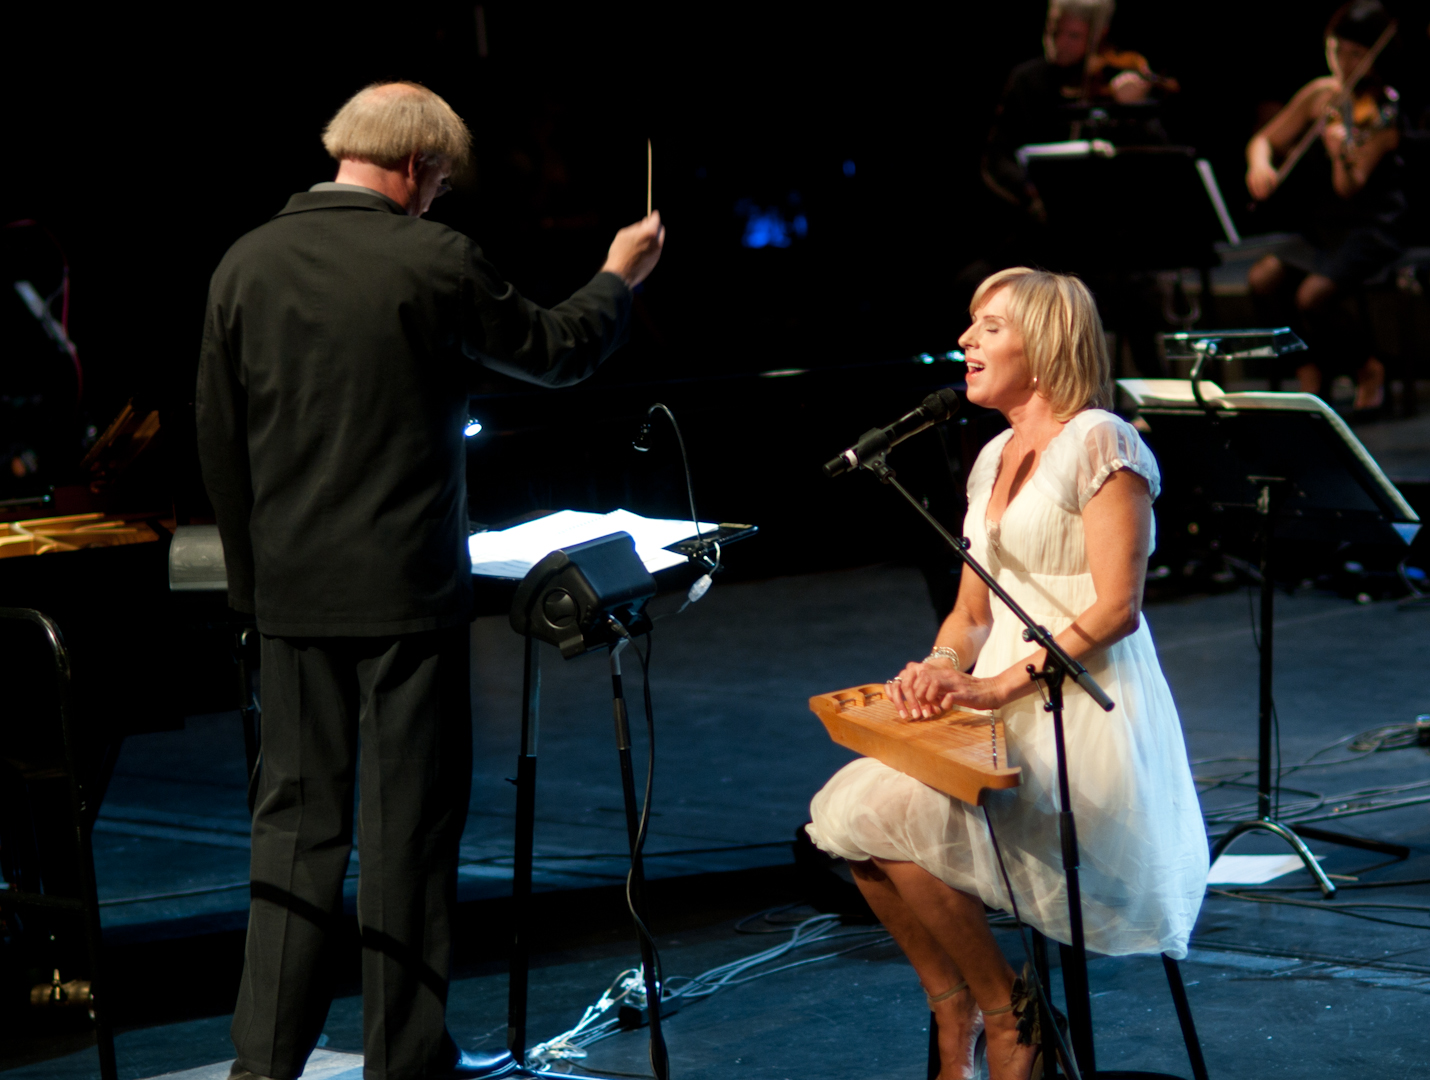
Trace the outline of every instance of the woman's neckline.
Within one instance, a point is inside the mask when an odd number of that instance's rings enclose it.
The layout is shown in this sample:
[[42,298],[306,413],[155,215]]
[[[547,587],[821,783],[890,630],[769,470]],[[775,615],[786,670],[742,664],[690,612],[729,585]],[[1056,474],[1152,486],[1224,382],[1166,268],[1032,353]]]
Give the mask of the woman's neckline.
[[1003,454],[1015,433],[1009,428],[1008,437],[999,449],[993,481],[989,488],[988,500],[985,504],[984,528],[1001,527],[1001,523],[1020,495],[1030,487],[1043,465],[1049,450],[1054,443],[1066,433],[1076,419],[1089,410],[1084,409],[1063,422],[1061,428],[1048,442],[1039,453],[1037,464],[1015,493],[1011,495],[997,520],[988,517],[988,509],[994,491],[1002,474]]

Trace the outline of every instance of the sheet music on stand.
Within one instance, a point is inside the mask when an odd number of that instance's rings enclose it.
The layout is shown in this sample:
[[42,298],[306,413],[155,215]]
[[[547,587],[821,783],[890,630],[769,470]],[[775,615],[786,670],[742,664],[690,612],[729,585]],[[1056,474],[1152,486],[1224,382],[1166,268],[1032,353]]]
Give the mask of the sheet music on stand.
[[1255,508],[1258,490],[1248,475],[1275,475],[1290,481],[1295,490],[1287,493],[1276,535],[1294,539],[1329,527],[1340,539],[1411,544],[1421,525],[1418,516],[1343,419],[1322,399],[1312,394],[1258,391],[1227,393],[1211,381],[1199,380],[1202,399],[1218,421],[1219,436],[1208,437],[1208,413],[1197,403],[1191,381],[1172,379],[1122,379],[1117,382],[1150,426],[1151,443],[1167,480],[1184,484],[1209,504],[1229,508]]
[[[622,508],[605,514],[564,510],[503,530],[490,530],[474,534],[469,539],[473,575],[520,581],[547,553],[618,532],[626,532],[634,538],[637,555],[652,574],[688,562],[685,552],[669,550],[675,544],[694,537],[695,524],[689,519],[656,519],[643,517]],[[700,536],[721,532],[722,527],[714,523],[699,522]]]

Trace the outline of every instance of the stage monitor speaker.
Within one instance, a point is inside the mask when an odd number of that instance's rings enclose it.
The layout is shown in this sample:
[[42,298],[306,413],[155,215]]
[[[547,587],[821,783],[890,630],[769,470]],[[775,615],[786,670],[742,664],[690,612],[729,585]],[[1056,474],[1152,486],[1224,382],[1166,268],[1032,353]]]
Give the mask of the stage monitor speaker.
[[613,618],[631,637],[650,629],[644,606],[657,592],[656,582],[635,551],[634,539],[628,533],[619,532],[549,553],[529,571],[518,587],[510,613],[511,626],[517,632],[558,646],[566,660],[614,642],[624,634],[610,623]]

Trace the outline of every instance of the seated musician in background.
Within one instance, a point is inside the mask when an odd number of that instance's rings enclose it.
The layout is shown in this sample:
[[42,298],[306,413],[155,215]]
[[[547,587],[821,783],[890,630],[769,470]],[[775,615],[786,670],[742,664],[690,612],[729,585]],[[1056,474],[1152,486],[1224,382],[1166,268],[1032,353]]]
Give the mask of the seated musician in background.
[[1087,109],[1110,105],[1137,105],[1153,100],[1160,89],[1175,89],[1175,82],[1154,76],[1139,53],[1119,53],[1107,44],[1107,34],[1115,6],[1113,0],[1050,0],[1043,41],[1044,55],[1013,68],[994,116],[981,169],[985,184],[997,197],[1040,216],[1036,191],[1030,188],[1015,152],[1024,145],[1095,136],[1118,142],[1163,143],[1167,139],[1155,117],[1147,116],[1114,122],[1105,118],[1098,132],[1085,131]]
[[1276,158],[1286,156],[1310,127],[1327,117],[1314,158],[1298,167],[1321,172],[1308,186],[1315,192],[1299,226],[1300,240],[1262,258],[1249,270],[1248,285],[1259,307],[1258,320],[1271,324],[1291,322],[1312,347],[1309,357],[1296,371],[1303,392],[1320,393],[1330,376],[1354,371],[1357,384],[1355,410],[1379,410],[1384,400],[1384,368],[1368,349],[1366,329],[1344,309],[1344,295],[1392,264],[1403,252],[1399,229],[1406,210],[1402,162],[1398,156],[1397,94],[1373,68],[1355,87],[1346,81],[1360,68],[1390,22],[1380,0],[1351,0],[1334,13],[1325,29],[1326,58],[1330,73],[1306,84],[1248,143],[1246,184],[1254,199],[1268,200],[1279,188]]
[[[1105,689],[1117,706],[1107,714],[1078,687],[1067,684],[1066,737],[1081,858],[1086,945],[1101,954],[1162,952],[1184,957],[1205,886],[1209,852],[1177,712],[1140,611],[1159,483],[1158,466],[1135,430],[1105,408],[1110,401],[1110,362],[1092,294],[1076,278],[1015,267],[984,280],[972,303],[974,323],[960,342],[968,357],[968,400],[1003,413],[1012,429],[986,445],[970,474],[965,529],[975,556]],[[1020,787],[990,795],[984,814],[869,757],[839,771],[813,799],[810,836],[821,849],[848,860],[861,892],[913,964],[938,1020],[943,1080],[976,1076],[976,1046],[985,1047],[991,1080],[1026,1080],[1039,1053],[1018,1021],[1035,1006],[989,931],[984,906],[1012,912],[1005,872],[1022,919],[1053,939],[1071,941],[1060,849],[1053,729],[1025,667],[1045,661],[1021,639],[1022,624],[965,568],[955,610],[943,624],[927,659],[909,664],[887,685],[890,696],[913,724],[955,707],[992,711],[1005,725],[1009,763],[1022,769]],[[1003,865],[994,851],[989,823],[995,831]]]
[[665,233],[656,214],[617,232],[602,270],[566,301],[546,310],[522,298],[483,257],[471,238],[422,217],[469,153],[471,134],[446,101],[415,83],[385,83],[361,90],[329,121],[322,143],[337,163],[336,179],[293,195],[277,215],[232,245],[211,279],[196,397],[200,458],[223,544],[232,607],[256,615],[262,657],[262,768],[252,826],[251,905],[244,966],[232,1027],[235,1079],[299,1077],[324,1027],[333,988],[331,955],[353,840],[355,789],[361,860],[357,906],[364,996],[364,1074],[367,1080],[450,1080],[500,1076],[517,1069],[510,1053],[472,1054],[460,1050],[445,1026],[460,837],[467,821],[472,765],[469,626],[472,616],[465,438],[469,381],[480,364],[548,387],[570,385],[589,375],[625,339],[634,288],[657,264]]
[[[981,164],[983,183],[997,199],[990,220],[998,234],[984,257],[962,269],[955,283],[955,300],[965,302],[982,279],[995,270],[1018,264],[1077,266],[1077,254],[1055,220],[1050,223],[1041,196],[1017,157],[1018,148],[1031,144],[1095,138],[1123,145],[1159,145],[1167,143],[1156,105],[1164,93],[1177,91],[1176,81],[1155,74],[1140,53],[1118,51],[1110,43],[1108,32],[1115,7],[1113,0],[1049,0],[1041,56],[1014,67],[994,116]],[[1154,377],[1163,374],[1154,334],[1162,327],[1162,302],[1156,281],[1144,275],[1104,273],[1091,282],[1109,325],[1129,344],[1139,372]]]

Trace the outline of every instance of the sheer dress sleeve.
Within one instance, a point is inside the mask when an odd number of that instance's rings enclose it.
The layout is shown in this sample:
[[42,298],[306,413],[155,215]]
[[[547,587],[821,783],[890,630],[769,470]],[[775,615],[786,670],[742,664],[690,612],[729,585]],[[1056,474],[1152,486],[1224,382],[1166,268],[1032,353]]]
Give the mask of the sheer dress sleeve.
[[1160,474],[1154,457],[1135,429],[1112,413],[1099,410],[1089,410],[1075,416],[1064,431],[1048,446],[1033,482],[1052,500],[1070,513],[1079,514],[1110,476],[1121,468],[1132,471],[1146,480],[1154,501],[1160,491]]

